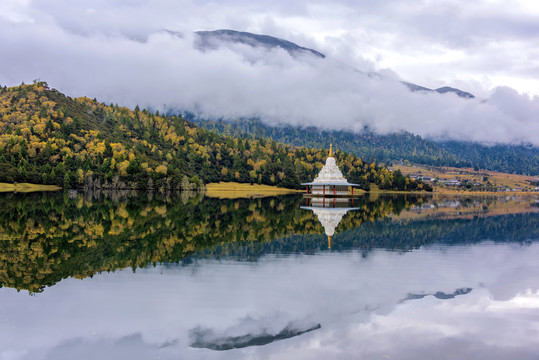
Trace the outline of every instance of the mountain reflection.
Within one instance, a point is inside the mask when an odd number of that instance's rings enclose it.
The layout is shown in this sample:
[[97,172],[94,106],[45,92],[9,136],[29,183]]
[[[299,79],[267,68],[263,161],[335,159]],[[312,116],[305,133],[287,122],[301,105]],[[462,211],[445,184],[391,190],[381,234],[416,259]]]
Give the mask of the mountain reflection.
[[[84,278],[102,272],[130,267],[135,269],[162,262],[187,262],[206,257],[231,257],[241,260],[254,260],[266,253],[316,252],[327,249],[326,231],[315,213],[301,209],[306,200],[298,196],[252,199],[220,200],[186,192],[179,194],[143,194],[132,192],[98,192],[81,194],[1,194],[0,223],[0,286],[39,292],[67,277]],[[366,197],[355,199],[354,208],[358,209],[344,214],[335,230],[333,249],[340,250],[359,248],[365,251],[377,247],[406,250],[437,241],[458,241],[458,232],[467,234],[466,239],[511,239],[519,241],[537,237],[537,213],[529,213],[483,218],[432,219],[427,217],[418,222],[399,215],[403,212],[415,214],[439,206],[430,198],[412,195],[380,197],[376,199]],[[490,202],[473,205],[480,212],[488,212]]]

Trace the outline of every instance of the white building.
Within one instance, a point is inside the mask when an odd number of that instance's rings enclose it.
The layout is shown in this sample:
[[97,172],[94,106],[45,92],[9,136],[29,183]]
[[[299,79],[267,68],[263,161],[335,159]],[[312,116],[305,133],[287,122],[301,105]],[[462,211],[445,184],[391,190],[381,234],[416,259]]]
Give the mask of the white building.
[[326,159],[326,163],[323,167],[320,172],[315,178],[313,182],[300,184],[307,186],[307,193],[309,194],[321,196],[346,196],[353,195],[354,187],[361,186],[358,184],[353,184],[348,182],[343,176],[339,168],[336,164],[336,160],[333,156],[332,146],[331,144],[328,158]]

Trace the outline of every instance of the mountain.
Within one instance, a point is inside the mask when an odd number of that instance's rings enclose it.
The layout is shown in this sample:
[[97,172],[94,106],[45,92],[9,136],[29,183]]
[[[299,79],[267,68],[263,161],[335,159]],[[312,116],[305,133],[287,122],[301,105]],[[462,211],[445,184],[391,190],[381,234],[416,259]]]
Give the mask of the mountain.
[[[292,42],[279,38],[267,35],[263,35],[226,29],[222,29],[211,31],[196,31],[197,38],[195,45],[198,49],[205,51],[214,49],[231,44],[244,44],[253,47],[259,47],[267,49],[281,48],[287,51],[291,56],[306,55],[314,56],[321,59],[326,58],[326,55],[313,49],[300,46]],[[436,89],[431,89],[411,83],[402,81],[410,90],[415,91],[438,92],[436,93],[444,94],[449,92],[454,93],[458,96],[464,98],[474,98],[474,95],[458,89],[449,87],[443,87]],[[380,75],[375,73],[370,73],[369,76],[376,75]]]
[[467,92],[454,88],[446,86],[445,87],[441,87],[437,89],[433,90],[435,91],[442,94],[450,92],[454,93],[460,97],[467,98],[475,98],[475,96]]
[[[223,134],[233,134],[237,136],[267,137],[288,145],[322,148],[327,147],[332,142],[340,149],[366,159],[386,163],[390,163],[407,160],[413,163],[429,165],[463,167],[474,167],[496,171],[525,174],[539,174],[539,151],[537,147],[521,145],[500,145],[490,146],[464,141],[441,141],[423,138],[407,132],[402,132],[384,135],[378,135],[368,131],[358,134],[345,131],[321,131],[315,128],[296,128],[285,125],[271,127],[255,119],[231,119],[230,125],[220,121],[208,121],[192,117],[191,120],[206,128],[215,130]],[[300,54],[314,56],[322,60],[325,55],[315,50],[303,47],[288,41],[274,37],[230,30],[197,32],[199,49],[207,50],[238,43],[269,49],[279,47],[286,50],[293,56]],[[446,94],[451,93],[465,99],[474,99],[474,95],[456,88],[446,86],[434,89],[403,81],[401,82],[414,92],[420,92]],[[376,73],[370,73],[366,76],[383,76]]]
[[406,132],[381,135],[366,131],[358,134],[346,131],[321,131],[315,128],[302,128],[290,126],[269,126],[256,119],[244,119],[233,121],[212,121],[193,118],[190,120],[201,126],[219,133],[234,136],[265,137],[288,145],[321,148],[327,148],[330,143],[342,151],[348,152],[365,159],[369,162],[390,163],[406,161],[416,164],[459,167],[472,167],[503,172],[535,175],[539,173],[539,148],[520,145],[500,145],[488,146],[475,143],[460,141],[449,141],[437,142]]
[[320,58],[325,58],[325,55],[313,49],[302,47],[296,44],[286,40],[266,35],[262,35],[225,29],[209,31],[197,31],[198,40],[195,45],[202,50],[214,49],[225,43],[238,43],[248,45],[254,47],[262,47],[268,49],[281,48],[287,51],[290,55],[295,56],[301,54],[308,54]]
[[435,89],[431,89],[411,83],[403,81],[402,83],[407,86],[410,90],[416,92],[414,91],[436,92],[442,94],[449,93],[453,93],[460,97],[469,99],[476,98],[473,94],[454,88],[446,86]]
[[[0,182],[24,182],[62,185],[67,188],[148,189],[188,189],[200,187],[205,183],[224,181],[265,184],[298,189],[300,183],[312,180],[322,166],[328,154],[326,149],[298,148],[264,139],[245,139],[219,135],[201,128],[179,116],[166,116],[137,108],[133,110],[113,104],[108,105],[85,97],[73,99],[49,87],[45,82],[37,81],[32,84],[0,89]],[[405,177],[399,172],[390,173],[388,169],[364,162],[358,156],[338,152],[337,158],[343,172],[350,182],[361,184],[367,190],[371,182],[383,188],[399,190],[431,189],[429,185]]]

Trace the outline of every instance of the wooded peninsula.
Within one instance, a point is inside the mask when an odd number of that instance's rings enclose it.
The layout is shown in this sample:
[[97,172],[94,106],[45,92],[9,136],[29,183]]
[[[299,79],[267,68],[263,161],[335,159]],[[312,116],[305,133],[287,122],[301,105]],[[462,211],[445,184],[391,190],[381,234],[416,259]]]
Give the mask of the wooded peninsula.
[[[248,138],[225,136],[197,126],[178,115],[169,116],[137,107],[133,110],[113,104],[108,105],[86,97],[72,98],[48,87],[46,82],[34,80],[34,83],[11,87],[0,87],[0,182],[44,184],[81,189],[196,189],[213,182],[230,182],[262,184],[295,189],[303,182],[310,181],[322,167],[328,154],[327,150],[290,146],[265,138]],[[362,189],[369,190],[372,183],[382,190],[432,191],[431,185],[404,175],[399,171],[392,171],[373,162],[369,163],[350,153],[337,151],[335,156],[344,176],[351,182],[361,184]]]

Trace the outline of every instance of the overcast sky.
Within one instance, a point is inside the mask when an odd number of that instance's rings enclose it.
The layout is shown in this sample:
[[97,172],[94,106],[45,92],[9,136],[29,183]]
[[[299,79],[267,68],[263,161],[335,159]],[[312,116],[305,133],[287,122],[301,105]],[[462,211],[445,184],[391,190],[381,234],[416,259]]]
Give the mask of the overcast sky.
[[[109,0],[78,1],[58,0],[1,0],[0,5],[0,85],[14,85],[39,79],[72,96],[86,96],[129,106],[139,105],[159,109],[195,110],[204,117],[259,117],[268,122],[359,131],[366,127],[381,133],[405,130],[435,138],[456,138],[492,143],[539,143],[539,8],[534,1],[420,1],[390,0],[381,2],[342,0],[272,1],[136,0],[129,1]],[[193,47],[192,31],[223,28],[272,35],[318,50],[329,56],[325,60],[291,57],[287,52],[234,46],[201,53]],[[450,86],[473,93],[478,99],[464,100],[452,95],[412,94],[397,81],[403,80],[431,88]],[[369,78],[353,69],[381,73],[383,77]],[[163,30],[179,31],[184,37],[173,36]]]

